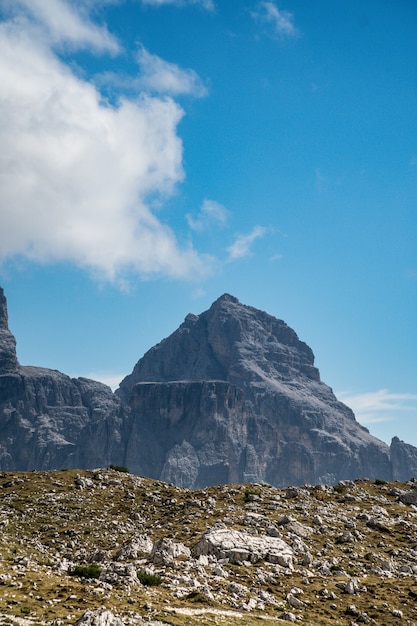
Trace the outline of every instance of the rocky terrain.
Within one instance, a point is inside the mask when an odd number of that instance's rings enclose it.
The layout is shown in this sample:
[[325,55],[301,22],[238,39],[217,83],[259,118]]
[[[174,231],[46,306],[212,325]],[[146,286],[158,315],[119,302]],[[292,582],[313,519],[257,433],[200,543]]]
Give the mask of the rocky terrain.
[[16,355],[16,340],[9,330],[6,297],[0,288],[0,470],[17,470],[103,467],[112,463],[129,467],[132,472],[192,489],[227,483],[265,482],[280,487],[310,483],[333,484],[340,480],[361,477],[404,480],[417,473],[417,449],[394,438],[390,447],[374,437],[357,422],[351,410],[337,399],[330,388],[321,381],[312,351],[285,322],[257,309],[242,304],[232,296],[224,294],[200,315],[189,314],[178,330],[145,353],[114,394],[106,385],[83,378],[71,378],[55,370],[20,365]]
[[381,479],[338,482],[334,487],[324,485],[291,487],[281,490],[267,485],[253,484],[220,486],[194,491],[130,474],[120,469],[75,470],[0,473],[0,624],[31,626],[120,626],[132,624],[206,626],[247,625],[292,622],[310,625],[354,626],[358,624],[417,624],[417,481],[387,483]]

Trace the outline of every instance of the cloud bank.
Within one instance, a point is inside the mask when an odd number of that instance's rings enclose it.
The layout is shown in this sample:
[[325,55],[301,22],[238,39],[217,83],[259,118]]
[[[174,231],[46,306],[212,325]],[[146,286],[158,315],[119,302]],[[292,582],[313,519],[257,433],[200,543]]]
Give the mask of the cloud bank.
[[206,272],[208,262],[190,246],[181,249],[173,232],[158,219],[153,211],[153,199],[169,196],[184,177],[182,162],[182,143],[177,134],[177,127],[184,110],[169,96],[182,90],[195,91],[199,84],[197,75],[190,71],[183,73],[142,50],[142,61],[148,69],[145,75],[154,88],[159,74],[159,95],[151,94],[145,89],[134,98],[121,97],[115,106],[105,102],[93,84],[77,76],[54,52],[54,47],[67,44],[74,47],[114,54],[118,51],[118,43],[105,29],[92,23],[85,14],[62,0],[19,0],[6,4],[15,11],[9,20],[0,23],[0,138],[2,149],[0,156],[0,261],[19,257],[42,263],[69,261],[107,280],[116,280],[131,271],[145,276],[159,273],[175,277],[188,277]]

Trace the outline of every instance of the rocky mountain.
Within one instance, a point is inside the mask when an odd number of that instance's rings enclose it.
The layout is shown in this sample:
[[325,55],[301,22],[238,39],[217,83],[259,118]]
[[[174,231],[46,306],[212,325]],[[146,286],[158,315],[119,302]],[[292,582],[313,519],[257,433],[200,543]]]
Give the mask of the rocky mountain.
[[16,357],[16,341],[8,327],[7,305],[3,290],[0,288],[0,468],[17,470],[62,468],[91,467],[109,464],[112,460],[123,456],[124,448],[121,438],[121,432],[125,418],[125,411],[119,400],[105,384],[83,378],[73,379],[55,370],[29,366],[21,366]]
[[[410,476],[416,470],[417,450],[411,446],[401,450],[401,443],[394,441],[394,463],[389,447],[374,437],[356,421],[352,411],[336,399],[331,389],[321,381],[312,351],[285,323],[262,311],[241,304],[235,297],[225,294],[201,315],[188,315],[182,325],[170,336],[147,352],[121,384],[116,394],[131,407],[133,446],[126,449],[126,464],[135,471],[190,488],[219,483],[265,482],[278,486],[307,483],[333,483],[341,479],[362,476],[387,478]],[[143,450],[139,459],[136,450]]]
[[267,485],[223,485],[192,491],[157,481],[109,469],[87,471],[0,472],[0,624],[18,626],[146,626],[240,626],[292,622],[313,626],[370,624],[388,626],[416,624],[417,572],[417,482],[407,483],[359,480],[338,482],[335,486],[316,485],[281,490]]
[[189,488],[226,483],[264,482],[277,486],[326,483],[333,484],[342,479],[354,479],[358,477],[405,480],[417,473],[417,449],[394,438],[390,447],[374,437],[356,421],[352,411],[336,399],[330,388],[321,381],[311,349],[283,322],[264,312],[242,304],[232,296],[225,294],[201,315],[189,314],[177,330],[146,353],[114,395],[108,386],[83,378],[71,378],[54,370],[20,365],[16,357],[16,342],[8,327],[7,306],[4,294],[0,289],[0,468],[7,470],[91,468],[114,464],[126,466],[133,472]]

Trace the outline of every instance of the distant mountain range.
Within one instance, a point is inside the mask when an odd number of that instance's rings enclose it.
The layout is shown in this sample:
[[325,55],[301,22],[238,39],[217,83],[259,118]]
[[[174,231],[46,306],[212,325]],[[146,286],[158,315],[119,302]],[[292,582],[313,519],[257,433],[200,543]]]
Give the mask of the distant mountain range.
[[290,485],[328,483],[360,477],[405,480],[417,474],[417,449],[395,437],[389,447],[357,422],[352,411],[337,399],[330,388],[321,381],[312,351],[285,323],[262,311],[242,304],[231,295],[224,294],[200,315],[189,314],[178,330],[145,353],[114,394],[105,384],[83,378],[71,378],[55,370],[20,365],[16,356],[16,342],[8,326],[7,300],[0,287],[0,470],[17,470],[75,468],[84,469],[103,467],[113,464],[127,466],[131,472],[190,488],[226,483],[264,482],[280,487]]

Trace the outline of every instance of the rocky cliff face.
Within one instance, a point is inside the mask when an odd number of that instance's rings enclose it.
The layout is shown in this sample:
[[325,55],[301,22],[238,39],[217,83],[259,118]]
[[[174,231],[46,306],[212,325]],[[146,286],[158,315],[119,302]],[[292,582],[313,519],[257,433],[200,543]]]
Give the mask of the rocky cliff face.
[[57,371],[38,367],[20,366],[16,357],[16,341],[8,327],[6,298],[0,289],[0,468],[4,470],[52,469],[85,467],[89,468],[108,464],[123,454],[121,436],[124,414],[119,400],[106,385],[82,378],[73,379]]
[[189,315],[177,331],[149,351],[136,365],[131,375],[123,380],[117,394],[131,406],[134,444],[127,454],[129,467],[136,467],[134,451],[146,449],[137,469],[147,468],[150,475],[188,487],[199,487],[220,482],[267,482],[277,486],[290,484],[330,482],[360,476],[392,478],[392,468],[388,446],[370,435],[368,431],[357,423],[351,410],[336,399],[330,388],[321,381],[311,349],[282,321],[254,308],[242,305],[235,297],[225,294],[200,316]]
[[16,341],[8,326],[8,318],[7,301],[3,290],[0,286],[0,375],[15,371],[18,367],[18,363],[16,355]]
[[361,476],[403,480],[417,473],[417,449],[394,438],[391,448],[373,436],[356,421],[352,411],[336,399],[330,388],[321,381],[311,349],[282,321],[254,308],[244,305],[226,293],[201,315],[188,315],[182,325],[169,337],[148,351],[122,383],[115,395],[103,384],[85,379],[72,379],[54,370],[20,366],[17,360],[15,339],[8,329],[6,301],[2,290],[0,296],[0,469],[91,468],[113,464],[126,465],[133,472],[191,488],[223,483],[266,482],[274,485],[332,483]]

